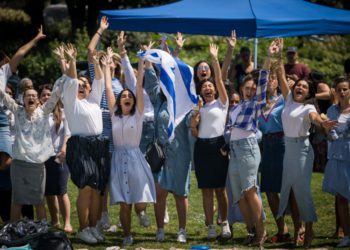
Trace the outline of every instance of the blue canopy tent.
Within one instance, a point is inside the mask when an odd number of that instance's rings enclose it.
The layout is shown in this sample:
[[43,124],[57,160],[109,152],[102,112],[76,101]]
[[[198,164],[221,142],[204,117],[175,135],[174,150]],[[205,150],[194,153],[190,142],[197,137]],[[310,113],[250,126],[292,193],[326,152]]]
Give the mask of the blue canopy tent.
[[[157,7],[133,9],[121,10],[106,10],[100,12],[100,16],[107,16],[112,30],[119,30],[172,33],[180,32],[190,34],[229,36],[231,31],[235,29],[237,37],[253,38],[268,37],[266,38],[331,34],[346,34],[350,33],[350,11],[343,10],[327,7],[301,0],[216,0],[182,0],[177,2]],[[254,60],[256,66],[257,64],[257,39],[255,39]]]
[[326,34],[345,34],[350,33],[350,11],[331,8],[301,0],[214,0],[183,0],[177,2],[157,7],[121,10],[108,10],[100,12],[100,16],[107,16],[110,24],[110,28],[114,30],[119,30],[174,33],[179,32],[190,34],[194,34],[228,36],[234,28],[238,37],[256,38],[263,37],[281,37],[315,35]]

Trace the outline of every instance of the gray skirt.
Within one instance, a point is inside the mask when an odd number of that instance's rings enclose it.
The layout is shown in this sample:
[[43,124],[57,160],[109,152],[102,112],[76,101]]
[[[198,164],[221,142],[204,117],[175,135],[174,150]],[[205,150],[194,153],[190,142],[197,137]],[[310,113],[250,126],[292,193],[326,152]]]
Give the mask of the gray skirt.
[[13,203],[21,205],[31,204],[36,205],[44,203],[44,197],[46,177],[45,167],[44,163],[32,163],[24,161],[13,159],[11,167],[11,173],[12,191]]

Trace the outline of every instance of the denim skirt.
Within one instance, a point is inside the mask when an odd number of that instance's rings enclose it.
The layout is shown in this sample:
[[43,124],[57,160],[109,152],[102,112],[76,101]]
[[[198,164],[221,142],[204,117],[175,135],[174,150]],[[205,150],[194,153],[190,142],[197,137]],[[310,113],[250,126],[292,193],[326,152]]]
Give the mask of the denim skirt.
[[237,203],[243,196],[245,190],[246,191],[253,187],[258,188],[257,179],[257,175],[260,162],[261,158],[260,150],[257,141],[255,137],[248,138],[232,141],[230,143],[230,157],[228,174],[232,188],[233,203]]
[[290,192],[292,189],[297,203],[301,221],[306,222],[315,222],[317,219],[311,192],[311,181],[314,156],[313,149],[308,137],[299,137],[295,138],[285,137],[285,151],[283,163],[282,186],[281,188],[279,210],[278,217],[282,216],[286,212],[289,200]]

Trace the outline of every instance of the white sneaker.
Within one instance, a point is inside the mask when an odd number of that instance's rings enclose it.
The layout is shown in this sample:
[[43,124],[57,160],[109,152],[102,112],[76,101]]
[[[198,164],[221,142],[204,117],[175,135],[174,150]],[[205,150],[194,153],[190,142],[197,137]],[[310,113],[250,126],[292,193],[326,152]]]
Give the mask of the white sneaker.
[[216,239],[217,235],[215,225],[212,224],[208,226],[208,233],[207,238],[210,239]]
[[130,235],[126,237],[124,237],[123,242],[123,246],[129,246],[133,244],[133,239],[131,235]]
[[222,222],[221,225],[221,237],[225,239],[227,239],[231,237],[231,232],[228,221],[226,220]]
[[178,233],[177,242],[181,243],[185,243],[187,242],[186,237],[186,233],[185,229],[181,228],[180,228]]
[[102,212],[101,220],[100,220],[102,228],[105,230],[109,229],[110,227],[109,219],[109,215],[107,211],[103,211],[105,212]]
[[81,231],[80,231],[76,233],[76,238],[77,238],[85,242],[86,243],[96,243],[98,242],[96,238],[90,233],[90,229],[91,228],[87,227]]
[[146,212],[144,211],[143,211],[138,214],[139,220],[139,224],[145,227],[149,227],[151,224],[150,220]]
[[98,227],[91,227],[90,229],[90,233],[99,241],[104,241],[104,237],[102,233],[96,228]]
[[159,228],[157,231],[156,236],[156,241],[161,242],[165,240],[165,233],[163,228]]
[[342,240],[337,244],[337,248],[341,248],[345,247],[350,246],[350,240],[349,236],[344,236]]
[[164,218],[164,224],[168,224],[169,222],[169,215],[168,211],[167,206],[166,206]]

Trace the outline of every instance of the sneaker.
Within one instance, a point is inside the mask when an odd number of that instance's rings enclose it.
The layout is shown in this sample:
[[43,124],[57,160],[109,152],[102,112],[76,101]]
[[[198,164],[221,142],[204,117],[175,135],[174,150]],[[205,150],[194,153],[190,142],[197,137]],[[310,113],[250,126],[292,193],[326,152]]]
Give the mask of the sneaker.
[[223,221],[221,224],[221,236],[222,238],[227,239],[231,238],[231,232],[228,221],[226,220],[227,221]]
[[168,224],[169,222],[169,216],[167,206],[166,206],[164,218],[164,224]]
[[77,232],[76,237],[77,238],[85,242],[86,243],[96,243],[98,242],[96,238],[90,233],[90,229],[91,228],[87,227],[81,231]]
[[187,242],[186,237],[186,233],[185,229],[181,228],[180,228],[178,233],[177,242],[181,243],[185,243]]
[[341,248],[345,247],[350,246],[350,240],[349,236],[344,236],[344,238],[337,244],[337,248]]
[[133,244],[133,239],[131,235],[130,235],[126,237],[124,237],[123,242],[123,246],[129,246]]
[[207,238],[210,239],[216,239],[217,235],[215,225],[212,224],[208,226],[208,233]]
[[97,227],[91,227],[90,229],[90,233],[99,241],[104,241],[104,237],[102,233],[99,231]]
[[105,212],[102,212],[101,220],[100,220],[102,228],[105,230],[109,229],[110,227],[109,219],[109,215],[107,211],[103,211]]
[[144,211],[143,211],[138,214],[139,220],[139,224],[145,227],[149,227],[151,225],[150,220],[146,212]]
[[164,241],[165,237],[165,233],[163,228],[159,228],[157,231],[156,237],[156,241],[160,242]]

